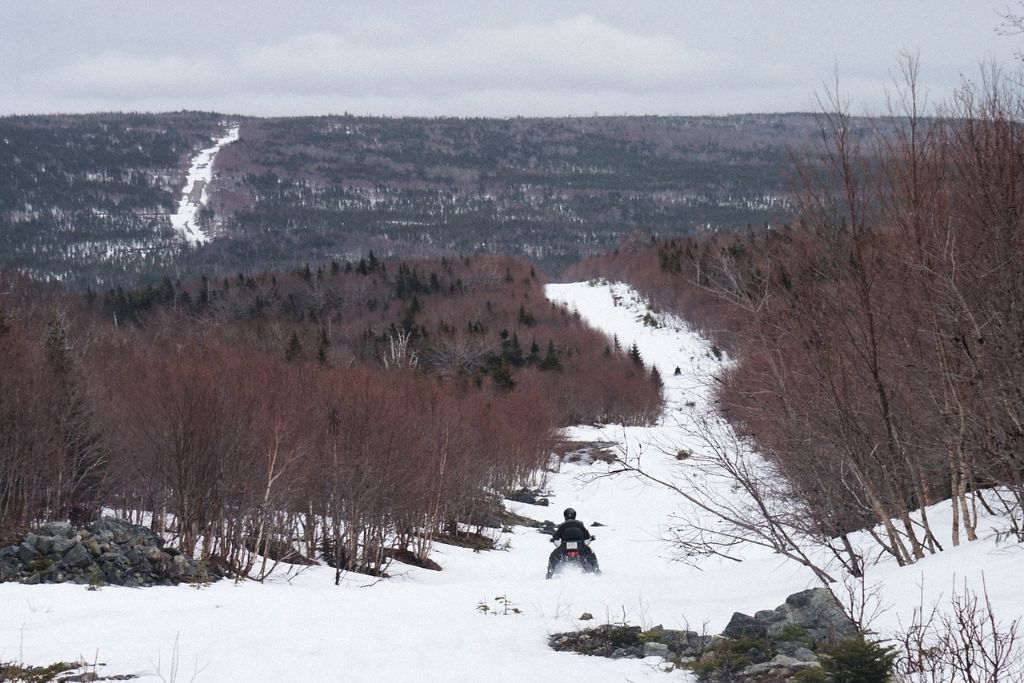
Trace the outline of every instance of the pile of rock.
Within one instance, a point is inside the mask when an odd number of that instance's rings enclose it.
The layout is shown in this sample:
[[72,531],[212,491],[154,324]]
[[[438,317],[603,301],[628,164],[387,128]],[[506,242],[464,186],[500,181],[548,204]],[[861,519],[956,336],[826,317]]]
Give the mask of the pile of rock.
[[552,649],[613,658],[659,656],[675,665],[692,668],[701,673],[701,680],[724,680],[716,672],[716,667],[728,665],[727,680],[754,682],[791,680],[805,670],[819,668],[821,648],[857,634],[858,630],[832,595],[822,587],[790,595],[784,604],[773,610],[761,610],[752,616],[736,612],[721,635],[705,636],[694,632],[665,629],[659,626],[644,632],[640,627],[624,625],[606,625],[574,632],[553,634],[549,641]]
[[661,625],[644,632],[639,626],[609,624],[575,632],[557,633],[550,637],[549,644],[556,651],[568,651],[595,656],[601,656],[614,659],[658,656],[668,659],[694,658],[703,652],[714,638],[691,631],[664,629]]
[[534,505],[545,506],[549,506],[550,502],[548,498],[544,497],[540,489],[531,489],[524,487],[506,494],[506,499],[516,502]]
[[20,543],[0,548],[0,582],[17,581],[28,584],[68,582],[93,585],[147,586],[212,581],[221,577],[215,570],[208,570],[173,548],[165,548],[163,539],[147,527],[112,518],[104,518],[83,529],[76,529],[66,522],[53,522],[25,535]]
[[814,645],[832,643],[858,631],[856,625],[845,613],[832,594],[823,588],[814,588],[790,595],[783,604],[773,610],[758,611],[752,617],[738,612],[733,615],[722,635],[731,638],[754,636],[785,645],[787,633],[800,633],[801,641]]

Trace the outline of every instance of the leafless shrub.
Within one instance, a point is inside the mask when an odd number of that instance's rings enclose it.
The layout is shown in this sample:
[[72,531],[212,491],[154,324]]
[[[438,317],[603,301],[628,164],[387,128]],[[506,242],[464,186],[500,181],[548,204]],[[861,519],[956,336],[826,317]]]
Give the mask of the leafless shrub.
[[936,604],[926,610],[922,600],[914,610],[910,623],[903,628],[897,639],[900,650],[895,669],[905,683],[947,683],[952,680],[967,683],[1019,683],[1024,680],[1024,654],[1020,639],[1020,617],[1005,624],[997,618],[984,581],[981,598],[965,584],[962,591],[952,593],[949,612],[941,611]]

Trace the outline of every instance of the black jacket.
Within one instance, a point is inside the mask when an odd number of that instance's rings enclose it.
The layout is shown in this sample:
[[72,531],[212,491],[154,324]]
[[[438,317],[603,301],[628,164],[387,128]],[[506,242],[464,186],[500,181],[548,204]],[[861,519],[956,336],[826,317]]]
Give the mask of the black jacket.
[[571,541],[581,541],[588,540],[592,537],[583,523],[577,520],[574,519],[566,521],[559,525],[552,536],[552,542]]

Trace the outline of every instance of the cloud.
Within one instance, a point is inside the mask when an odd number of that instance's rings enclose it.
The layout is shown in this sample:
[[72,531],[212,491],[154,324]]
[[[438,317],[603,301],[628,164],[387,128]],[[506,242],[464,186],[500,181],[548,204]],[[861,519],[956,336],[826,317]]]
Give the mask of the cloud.
[[110,50],[80,59],[43,75],[41,85],[77,97],[118,96],[124,99],[245,93],[345,96],[353,98],[453,98],[480,92],[527,92],[628,93],[637,95],[666,89],[704,86],[722,77],[728,58],[685,46],[667,36],[634,33],[583,15],[540,23],[525,23],[499,28],[467,28],[425,37],[398,23],[364,22],[342,31],[300,34],[272,44],[243,46],[220,56],[188,55],[145,56]]
[[180,92],[192,93],[216,90],[224,84],[223,71],[215,61],[208,58],[176,55],[152,56],[134,55],[115,50],[108,50],[96,55],[79,58],[69,65],[59,67],[38,78],[30,79],[50,90],[71,97],[141,97]]
[[378,33],[366,30],[302,35],[275,45],[261,47],[238,55],[238,67],[246,80],[304,91],[315,89],[350,91],[355,95],[462,92],[479,89],[528,89],[537,91],[576,88],[623,91],[636,91],[682,84],[688,80],[710,77],[717,69],[714,55],[686,48],[664,36],[647,36],[631,33],[584,15],[542,24],[523,24],[505,28],[472,28],[448,36],[418,37],[384,26]]
[[[576,115],[596,113],[687,114],[813,109],[813,96],[831,76],[833,65],[840,62],[845,90],[878,102],[891,58],[854,41],[835,41],[839,23],[830,12],[750,12],[723,22],[727,10],[705,2],[703,9],[668,12],[665,20],[652,23],[650,15],[634,24],[590,13],[523,20],[478,16],[418,25],[413,15],[364,16],[325,23],[320,31],[298,21],[290,34],[236,29],[236,36],[210,41],[163,40],[161,54],[152,54],[150,45],[104,49],[68,58],[54,66],[36,65],[37,72],[0,80],[0,87],[14,94],[1,100],[17,111],[44,111],[49,102],[58,110],[129,109],[141,110],[195,108],[261,115],[289,115],[349,111],[362,114],[415,115]],[[833,32],[809,30],[808,25],[833,27]],[[939,80],[955,84],[955,73]]]

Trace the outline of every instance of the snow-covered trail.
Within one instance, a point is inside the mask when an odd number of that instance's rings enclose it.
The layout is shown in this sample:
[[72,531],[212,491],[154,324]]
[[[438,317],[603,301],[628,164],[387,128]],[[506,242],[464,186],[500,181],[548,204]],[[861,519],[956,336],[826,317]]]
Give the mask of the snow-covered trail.
[[[658,660],[614,660],[557,653],[546,645],[550,633],[610,622],[720,632],[734,611],[752,612],[781,604],[788,594],[816,584],[810,571],[762,550],[745,551],[743,562],[709,559],[694,567],[671,560],[671,549],[662,537],[680,502],[677,495],[625,476],[601,477],[608,465],[566,464],[550,477],[551,507],[509,503],[512,511],[539,519],[559,520],[563,507],[574,506],[598,538],[594,546],[604,572],[600,577],[569,576],[545,582],[544,572],[550,545],[542,534],[521,527],[502,537],[508,550],[479,553],[437,544],[434,559],[445,568],[441,573],[392,564],[393,578],[381,582],[351,574],[336,588],[331,568],[314,567],[294,576],[279,575],[264,584],[223,582],[199,589],[188,587],[133,589],[106,587],[92,593],[81,586],[0,584],[0,661],[15,659],[38,664],[77,658],[105,663],[102,674],[138,673],[145,680],[169,679],[170,661],[175,657],[180,680],[215,681],[323,680],[328,681],[689,681],[689,673],[659,671]],[[706,342],[673,317],[659,316],[660,327],[645,326],[643,302],[624,285],[549,285],[548,294],[627,347],[635,342],[647,363],[656,362],[665,382],[667,409],[655,427],[579,426],[566,431],[580,441],[612,441],[632,453],[644,451],[645,469],[668,478],[685,466],[663,450],[687,444],[680,424],[693,408],[707,407],[706,376],[717,367]],[[925,561],[907,571],[884,565],[872,576],[894,608],[880,624],[893,629],[901,611],[913,604],[923,575],[938,590],[948,590],[952,562],[975,577],[983,568],[999,600],[1024,608],[1013,578],[1020,557],[1000,558],[994,546],[975,544]],[[500,595],[519,613],[485,614],[478,608],[482,603],[501,613]],[[591,612],[595,621],[579,621],[582,612]]]
[[177,212],[170,216],[172,227],[191,245],[206,243],[210,238],[197,226],[197,218],[200,210],[208,201],[208,186],[212,179],[214,159],[221,148],[239,139],[240,126],[235,125],[228,130],[226,134],[216,140],[212,146],[197,153],[191,164]]

